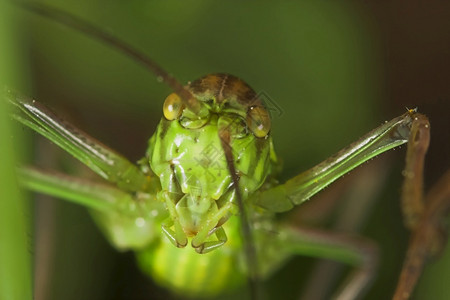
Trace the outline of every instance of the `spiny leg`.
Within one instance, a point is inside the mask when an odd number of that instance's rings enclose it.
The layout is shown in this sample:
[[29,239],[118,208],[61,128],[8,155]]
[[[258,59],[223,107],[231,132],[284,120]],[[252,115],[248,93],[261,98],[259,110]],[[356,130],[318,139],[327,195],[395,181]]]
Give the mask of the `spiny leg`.
[[96,140],[59,117],[39,102],[14,94],[10,90],[3,94],[10,103],[20,109],[21,113],[13,114],[13,118],[28,127],[47,138],[75,157],[90,168],[99,175],[109,181],[115,183],[121,188],[128,191],[150,191],[156,189],[159,181],[142,172],[138,167],[116,152],[110,149]]

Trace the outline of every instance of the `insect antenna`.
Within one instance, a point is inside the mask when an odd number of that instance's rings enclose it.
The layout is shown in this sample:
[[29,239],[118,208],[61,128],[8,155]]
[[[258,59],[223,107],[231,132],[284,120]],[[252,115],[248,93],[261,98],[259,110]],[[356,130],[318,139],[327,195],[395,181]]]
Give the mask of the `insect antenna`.
[[250,288],[251,299],[256,300],[261,299],[260,294],[261,296],[258,280],[258,263],[256,250],[254,246],[254,241],[252,232],[249,223],[248,217],[242,198],[241,192],[239,188],[239,179],[236,170],[233,157],[232,150],[230,143],[230,131],[226,128],[219,130],[219,136],[221,143],[221,145],[224,151],[228,169],[231,176],[234,188],[241,219],[241,232],[244,249],[245,258],[247,262],[248,272],[248,281]]
[[184,103],[192,112],[197,113],[200,108],[200,104],[190,91],[185,88],[176,78],[171,75],[147,55],[138,50],[130,45],[107,32],[102,30],[94,25],[83,19],[61,10],[37,3],[36,3],[18,1],[14,3],[29,11],[48,18],[73,29],[77,30],[110,46],[130,57],[149,70],[154,74],[173,90],[181,98]]

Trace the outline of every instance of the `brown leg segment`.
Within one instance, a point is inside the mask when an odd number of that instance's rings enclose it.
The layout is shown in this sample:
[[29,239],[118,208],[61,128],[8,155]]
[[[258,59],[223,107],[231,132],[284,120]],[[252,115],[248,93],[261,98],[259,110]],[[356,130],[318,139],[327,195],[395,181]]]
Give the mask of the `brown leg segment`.
[[421,274],[426,261],[442,252],[446,244],[448,233],[444,222],[450,211],[450,171],[447,171],[435,186],[431,189],[426,198],[426,208],[412,236],[409,244],[407,253],[398,284],[393,299],[398,300],[409,299],[418,280]]
[[441,252],[445,246],[447,237],[447,233],[444,222],[450,210],[450,170],[446,172],[436,185],[431,189],[424,201],[423,192],[423,168],[425,155],[428,147],[430,136],[430,127],[427,118],[422,115],[417,115],[412,126],[408,147],[404,174],[405,178],[402,191],[402,202],[405,221],[405,225],[413,231],[405,260],[393,300],[409,299],[420,276],[426,261],[430,258]]

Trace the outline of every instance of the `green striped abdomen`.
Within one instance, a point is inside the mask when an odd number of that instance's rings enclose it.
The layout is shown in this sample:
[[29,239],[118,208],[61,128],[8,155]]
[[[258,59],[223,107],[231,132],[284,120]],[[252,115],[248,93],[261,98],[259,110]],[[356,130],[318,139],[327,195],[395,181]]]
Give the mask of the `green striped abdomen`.
[[185,296],[196,297],[204,297],[216,295],[244,283],[245,275],[239,259],[241,252],[238,222],[237,217],[231,217],[224,226],[229,239],[223,246],[207,254],[197,254],[194,249],[189,247],[181,249],[173,246],[167,239],[163,238],[153,247],[145,251],[142,251],[137,254],[140,267],[148,274],[159,284],[178,294]]

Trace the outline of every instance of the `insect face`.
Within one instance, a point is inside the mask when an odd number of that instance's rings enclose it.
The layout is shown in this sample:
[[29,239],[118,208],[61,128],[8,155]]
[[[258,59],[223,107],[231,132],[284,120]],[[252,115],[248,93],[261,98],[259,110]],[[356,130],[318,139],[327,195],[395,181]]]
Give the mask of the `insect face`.
[[[149,143],[149,148],[146,156],[154,173],[160,178],[162,189],[159,195],[160,201],[167,203],[171,218],[169,225],[163,225],[164,231],[170,240],[178,247],[186,247],[187,239],[192,237],[192,246],[200,253],[213,250],[226,242],[226,234],[221,227],[237,210],[234,187],[220,139],[220,132],[226,132],[230,137],[230,143],[226,145],[232,151],[244,200],[262,185],[271,170],[274,158],[272,140],[269,135],[270,120],[267,112],[253,90],[241,80],[231,75],[223,74],[212,74],[190,83],[189,88],[200,101],[201,109],[196,115],[187,108],[183,109],[179,98],[173,94],[169,95],[164,106],[164,116]],[[205,249],[205,242],[214,231],[218,239],[207,242],[209,249]]]

